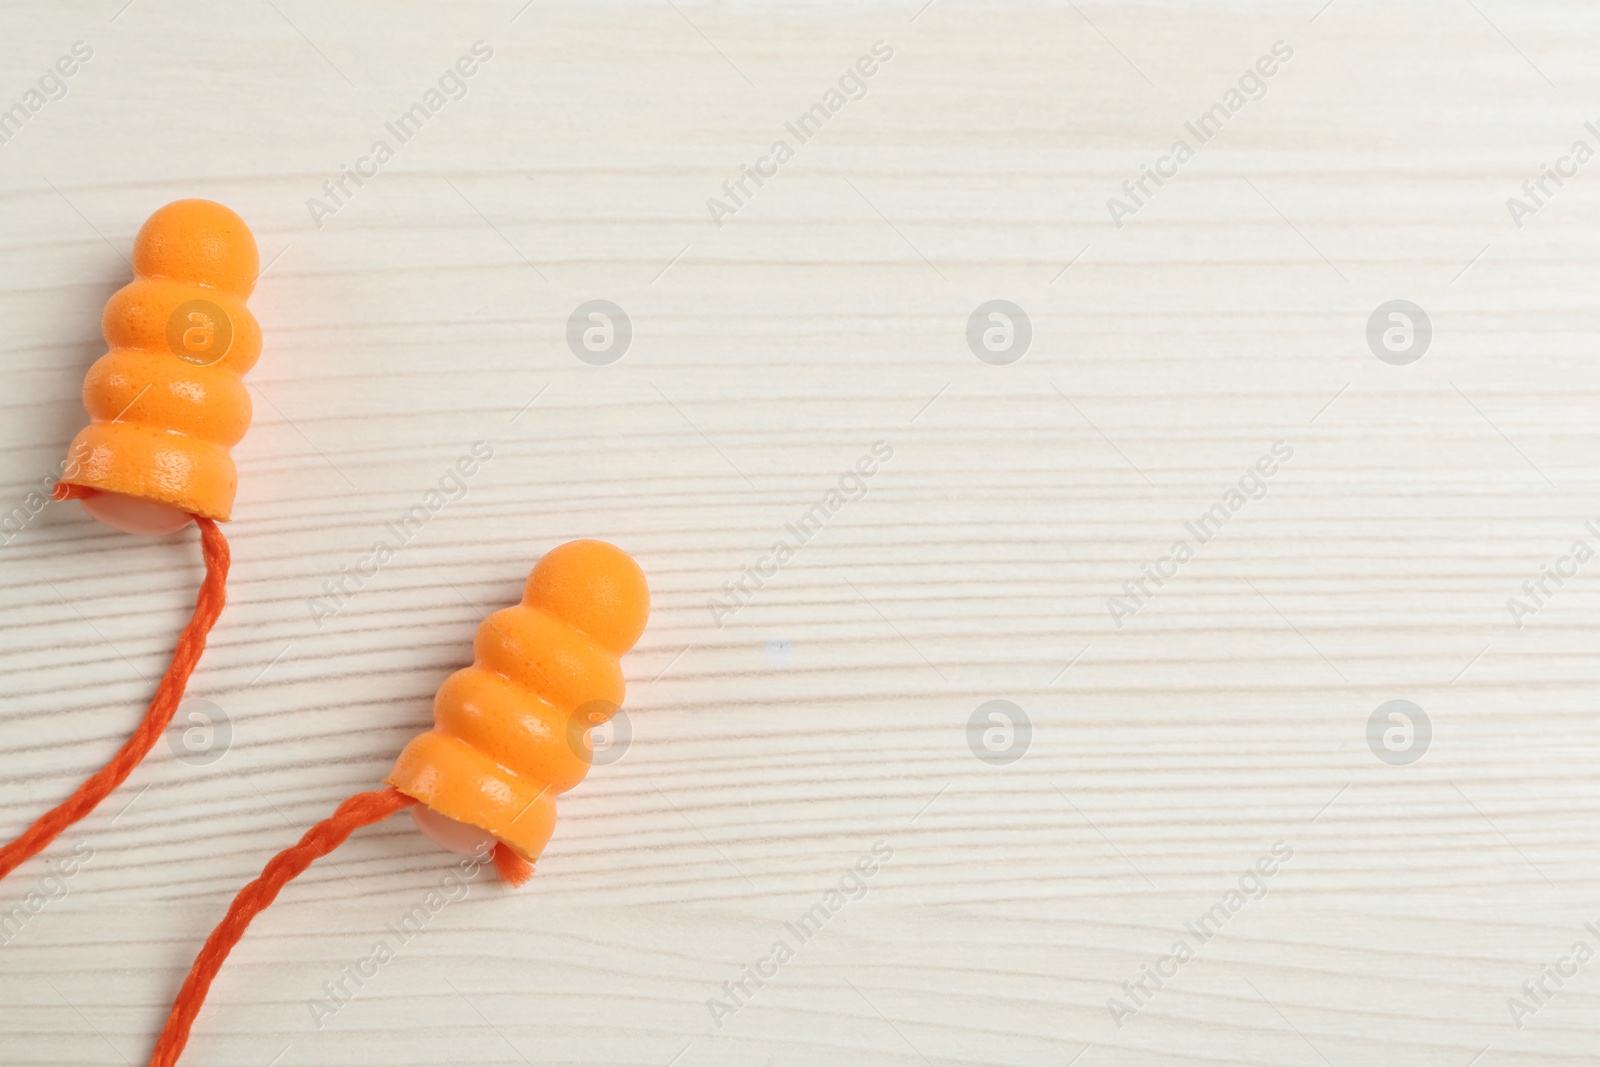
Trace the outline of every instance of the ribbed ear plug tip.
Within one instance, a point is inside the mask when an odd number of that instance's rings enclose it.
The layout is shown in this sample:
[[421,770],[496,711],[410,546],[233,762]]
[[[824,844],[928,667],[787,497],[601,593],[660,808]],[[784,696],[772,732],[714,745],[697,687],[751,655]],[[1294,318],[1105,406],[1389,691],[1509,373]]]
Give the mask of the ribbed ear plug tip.
[[91,420],[70,445],[65,471],[55,490],[56,499],[79,498],[92,516],[118,529],[141,534],[171,533],[195,516],[228,521],[238,477],[229,449],[243,437],[251,421],[251,403],[242,377],[259,358],[262,341],[259,327],[246,305],[260,267],[255,240],[245,223],[230,209],[207,200],[182,200],[157,210],[139,231],[134,250],[135,279],[108,300],[101,323],[108,351],[89,368],[82,398]]

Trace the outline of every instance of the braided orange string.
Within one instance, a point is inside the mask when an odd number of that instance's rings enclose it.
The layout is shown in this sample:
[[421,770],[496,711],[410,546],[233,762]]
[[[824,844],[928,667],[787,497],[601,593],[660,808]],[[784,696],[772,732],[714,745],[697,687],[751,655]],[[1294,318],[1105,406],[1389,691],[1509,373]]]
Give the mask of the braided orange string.
[[417,802],[392,788],[358,794],[342,802],[331,817],[310,827],[297,844],[277,854],[268,862],[261,875],[238,892],[225,916],[205,942],[177,996],[150,1061],[151,1067],[173,1067],[186,1044],[190,1030],[214,979],[231,949],[238,943],[253,918],[271,904],[283,887],[312,864],[344,842],[355,830],[380,821]]
[[20,864],[42,850],[62,832],[88,814],[125,780],[145,757],[170,723],[205,647],[208,635],[223,608],[230,554],[227,542],[213,520],[197,516],[206,570],[192,618],[182,632],[169,665],[138,728],[102,769],[88,779],[65,801],[36,820],[21,836],[0,850],[0,879],[5,877]]
[[[348,839],[353,832],[417,803],[415,799],[392,788],[358,794],[342,802],[331,817],[310,827],[297,844],[281,852],[268,862],[261,875],[238,892],[224,917],[205,942],[179,992],[151,1058],[149,1067],[174,1067],[186,1044],[192,1027],[212,983],[231,950],[239,942],[252,920],[272,903],[286,884]],[[513,886],[524,884],[533,873],[532,866],[500,842],[494,849],[492,859],[500,878]]]

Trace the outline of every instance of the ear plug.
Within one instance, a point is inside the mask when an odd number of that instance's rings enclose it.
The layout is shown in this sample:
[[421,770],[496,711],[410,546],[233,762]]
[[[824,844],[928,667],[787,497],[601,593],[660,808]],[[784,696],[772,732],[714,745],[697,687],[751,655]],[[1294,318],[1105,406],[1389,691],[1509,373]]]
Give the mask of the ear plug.
[[245,305],[260,269],[256,242],[243,220],[225,206],[206,200],[182,200],[159,209],[143,226],[133,248],[134,281],[116,293],[106,305],[101,327],[110,350],[91,367],[84,382],[83,400],[91,420],[70,445],[68,467],[55,492],[57,499],[79,499],[92,516],[121,530],[143,534],[171,533],[195,517],[228,521],[238,478],[229,449],[242,438],[251,421],[251,402],[241,377],[257,362],[262,342],[259,326]]
[[[649,592],[634,561],[598,540],[565,543],[541,559],[526,583],[522,603],[491,614],[478,629],[474,642],[474,664],[450,676],[438,691],[434,704],[435,726],[406,745],[386,782],[425,806],[413,810],[420,829],[454,851],[476,852],[485,840],[497,839],[521,859],[534,860],[554,831],[555,796],[574,787],[590,769],[587,730],[613,717],[625,694],[619,658],[636,643],[646,624]],[[435,833],[449,826],[444,820],[471,828],[442,840]]]
[[242,438],[250,422],[251,404],[241,377],[256,361],[261,349],[260,329],[245,304],[260,271],[256,243],[246,224],[230,209],[207,200],[182,200],[158,209],[139,231],[133,251],[134,280],[110,298],[101,326],[109,349],[87,372],[82,395],[91,422],[73,440],[55,499],[77,499],[92,517],[117,529],[144,535],[169,534],[194,521],[199,527],[206,572],[194,613],[139,727],[106,766],[0,852],[0,879],[39,851],[108,796],[145,757],[170,722],[223,605],[230,550],[216,523],[229,520],[238,477],[228,449]]
[[174,1003],[152,1057],[151,1067],[172,1067],[177,1061],[213,979],[255,915],[270,905],[286,884],[361,828],[408,808],[425,835],[455,852],[493,847],[493,862],[502,879],[515,886],[527,881],[556,824],[555,796],[581,782],[591,763],[588,730],[616,713],[625,693],[619,658],[636,644],[648,621],[649,595],[644,574],[628,555],[604,542],[585,540],[566,543],[545,555],[532,570],[520,603],[487,616],[475,635],[473,664],[446,679],[435,698],[433,727],[406,744],[386,781],[388,789],[354,795],[266,865],[260,877],[241,890],[201,950]]

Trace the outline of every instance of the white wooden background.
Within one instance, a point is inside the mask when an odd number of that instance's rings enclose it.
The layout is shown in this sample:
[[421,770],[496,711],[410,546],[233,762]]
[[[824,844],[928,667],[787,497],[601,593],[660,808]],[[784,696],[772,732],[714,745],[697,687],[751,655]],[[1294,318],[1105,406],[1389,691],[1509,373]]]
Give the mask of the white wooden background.
[[[232,955],[199,1022],[185,1063],[222,1065],[479,1064],[1414,1064],[1492,1067],[1600,1062],[1600,962],[1590,962],[1518,1029],[1506,1002],[1600,923],[1598,563],[1590,563],[1519,629],[1505,603],[1600,519],[1598,161],[1517,229],[1504,203],[1600,118],[1594,5],[1500,0],[821,5],[195,2],[9,4],[0,19],[0,108],[12,105],[79,39],[95,56],[0,153],[0,511],[49,474],[84,418],[78,392],[138,225],[164,201],[205,195],[241,212],[271,263],[251,303],[266,332],[234,521],[230,602],[189,692],[230,716],[231,746],[217,763],[191,766],[163,745],[108,804],[0,885],[0,912],[41,891],[57,895],[0,948],[0,1064],[143,1064],[183,973],[234,891],[345,795],[377,785],[488,610],[512,602],[538,554],[571,537],[603,537],[637,555],[656,597],[650,628],[627,663],[633,748],[569,795],[535,882],[509,894],[481,877],[319,1030],[307,1005],[446,875],[450,860],[400,819],[366,831],[291,887]],[[0,551],[0,832],[10,837],[104,761],[136,722],[189,609],[200,573],[194,533],[140,541],[54,504]],[[1139,215],[1114,228],[1104,203],[1280,39],[1295,57]],[[306,604],[480,438],[496,457],[345,609],[318,630]],[[895,58],[731,220],[714,227],[704,203],[880,39]],[[305,204],[479,39],[494,58],[347,206],[317,229]],[[1105,605],[1279,439],[1295,457],[1146,607],[1117,630]],[[879,438],[895,456],[795,559],[719,630],[705,606]],[[716,1027],[707,1005],[880,839],[894,857],[742,1010]],[[1106,1006],[1279,840],[1294,858],[1119,1029]],[[601,297],[627,309],[635,339],[618,364],[586,366],[562,339],[572,308]],[[1427,309],[1435,339],[1420,363],[1391,367],[1367,350],[1366,317],[1396,297]],[[991,367],[966,348],[967,315],[996,297],[1025,307],[1035,338],[1020,363]],[[1420,762],[1390,767],[1367,748],[1367,718],[1390,698],[1424,707],[1434,738]],[[968,749],[967,717],[991,698],[1017,702],[1034,724],[1023,759],[991,767]],[[65,882],[49,874],[77,845],[94,856]]]

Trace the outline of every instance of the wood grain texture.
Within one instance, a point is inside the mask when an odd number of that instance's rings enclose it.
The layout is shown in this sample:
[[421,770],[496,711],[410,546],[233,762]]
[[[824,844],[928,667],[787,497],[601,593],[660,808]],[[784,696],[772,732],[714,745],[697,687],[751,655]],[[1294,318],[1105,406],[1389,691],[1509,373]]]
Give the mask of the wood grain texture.
[[[911,4],[239,4],[115,0],[0,13],[0,108],[10,107],[78,39],[95,55],[0,151],[0,513],[49,475],[84,416],[77,394],[138,225],[161,202],[194,194],[227,202],[253,224],[269,266],[251,303],[266,332],[233,523],[230,602],[189,693],[226,710],[233,738],[219,762],[193,766],[161,747],[105,807],[0,886],[0,916],[36,891],[57,896],[0,945],[0,1064],[143,1063],[183,973],[233,892],[340,799],[379,782],[487,612],[513,600],[537,555],[569,537],[602,536],[635,553],[652,581],[656,611],[628,670],[633,747],[569,794],[535,882],[514,894],[475,878],[333,1015],[312,1006],[451,871],[403,817],[363,833],[285,892],[224,968],[185,1062],[225,1065],[578,1064],[1577,1065],[1600,1061],[1600,962],[1588,962],[1518,1028],[1506,1003],[1597,925],[1600,563],[1586,563],[1518,627],[1506,605],[1600,520],[1596,161],[1516,227],[1505,203],[1600,119],[1594,6],[1570,2]],[[112,753],[140,714],[200,580],[194,533],[141,542],[52,504],[0,547],[0,833],[16,833]],[[1106,206],[1279,40],[1294,58],[1120,228]],[[336,213],[316,223],[307,205],[480,39],[494,57]],[[343,609],[318,623],[309,605],[479,440],[495,455]],[[719,228],[705,206],[880,40],[894,57]],[[894,455],[739,611],[716,623],[708,606],[878,441]],[[1120,628],[1107,606],[1279,441],[1293,457]],[[615,365],[585,365],[563,339],[572,309],[598,297],[626,308],[634,340]],[[1397,297],[1427,309],[1434,339],[1419,363],[1391,367],[1367,349],[1368,315]],[[967,316],[991,298],[1024,307],[1034,339],[1019,363],[991,367],[967,350]],[[1368,717],[1391,698],[1424,707],[1434,735],[1421,761],[1390,767],[1368,750]],[[968,716],[994,698],[1025,708],[1033,736],[1021,761],[990,766],[968,749]],[[1185,931],[1278,842],[1294,853],[1209,941]],[[789,930],[880,840],[894,855],[803,945]],[[1183,938],[1196,954],[1119,1027],[1107,1005]],[[727,1019],[707,1005],[783,938],[795,955]],[[94,856],[65,882],[50,874],[80,844]]]

